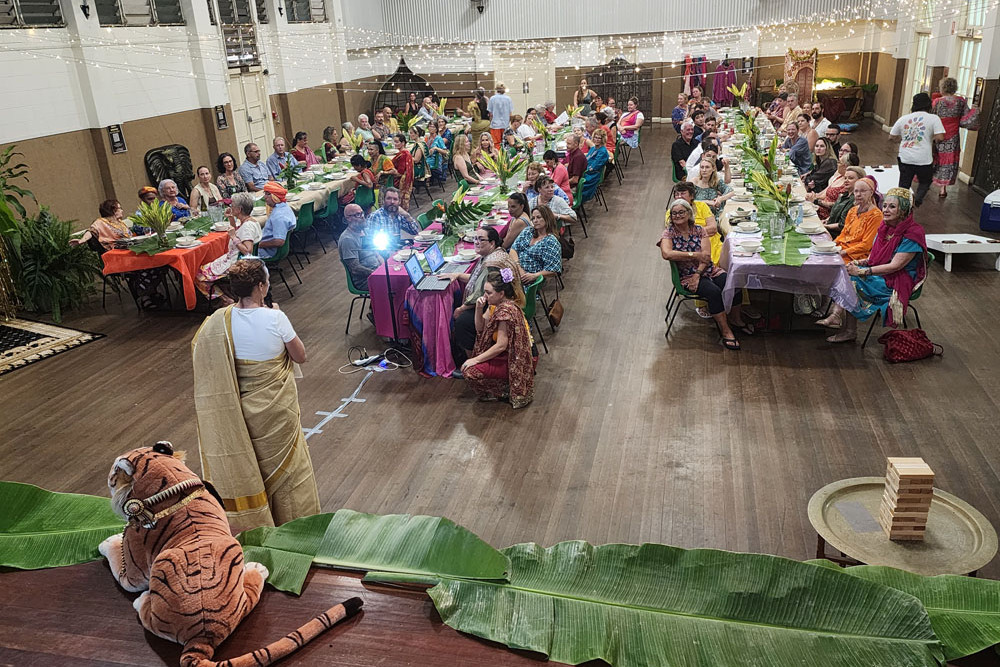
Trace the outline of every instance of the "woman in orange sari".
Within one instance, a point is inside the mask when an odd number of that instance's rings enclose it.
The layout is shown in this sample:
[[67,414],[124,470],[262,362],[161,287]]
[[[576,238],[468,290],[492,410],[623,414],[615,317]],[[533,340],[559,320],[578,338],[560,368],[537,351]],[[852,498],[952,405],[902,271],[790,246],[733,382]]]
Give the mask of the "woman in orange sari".
[[392,159],[393,165],[398,174],[395,179],[395,187],[400,190],[401,198],[401,209],[408,211],[410,198],[414,182],[414,163],[413,156],[407,148],[406,136],[400,132],[392,135],[397,154]]
[[477,337],[473,356],[463,363],[461,370],[465,379],[482,401],[509,400],[515,409],[528,405],[533,399],[534,360],[532,356],[530,334],[522,311],[515,301],[514,283],[517,279],[515,272],[507,268],[489,270],[483,289],[483,296],[478,299],[475,306],[475,321]]
[[881,198],[877,191],[877,184],[873,177],[867,176],[858,180],[854,187],[855,206],[848,212],[843,230],[837,238],[837,243],[840,248],[840,253],[845,263],[866,258],[869,254],[876,234],[883,217],[879,207]]

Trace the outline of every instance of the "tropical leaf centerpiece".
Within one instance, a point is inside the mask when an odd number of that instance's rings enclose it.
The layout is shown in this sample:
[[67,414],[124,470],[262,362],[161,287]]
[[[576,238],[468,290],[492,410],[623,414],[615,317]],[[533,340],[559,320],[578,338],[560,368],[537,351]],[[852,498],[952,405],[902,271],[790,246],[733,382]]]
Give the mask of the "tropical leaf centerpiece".
[[536,119],[532,121],[532,126],[536,133],[541,136],[546,148],[550,147],[553,135],[545,124]]
[[173,215],[171,207],[160,201],[150,203],[140,202],[137,212],[132,218],[135,225],[151,228],[157,236],[160,247],[167,247],[169,243],[166,236],[166,229],[173,219]]
[[[359,153],[364,142],[363,137],[359,134],[356,133],[352,134],[346,134],[344,135],[354,153]],[[411,124],[406,128],[409,129],[415,123],[412,121],[407,121]]]
[[748,85],[745,81],[741,87],[737,88],[735,84],[731,84],[726,88],[733,96],[740,110],[745,114],[749,111],[748,89]]
[[500,180],[500,191],[503,195],[510,191],[507,181],[527,165],[528,159],[524,156],[518,153],[510,155],[504,150],[500,150],[495,157],[490,155],[484,154],[479,157],[478,164],[485,169],[494,173]]
[[[473,203],[463,200],[468,190],[468,186],[460,186],[456,191],[452,199],[443,211],[445,218],[442,227],[446,237],[456,235],[461,231],[478,223],[492,208],[492,202],[481,202]],[[440,203],[437,208],[441,210]]]
[[579,106],[567,105],[566,110],[567,116],[571,119],[576,117],[580,115],[584,106]]
[[769,149],[766,154],[761,153],[755,145],[752,146],[748,144],[743,146],[743,153],[744,159],[751,161],[758,169],[763,171],[767,176],[769,180],[774,181],[777,177],[777,157],[778,137],[776,133],[772,139]]
[[437,117],[445,117],[445,106],[448,98],[441,98],[438,105],[437,112]]
[[285,188],[290,191],[296,187],[296,178],[300,171],[299,165],[293,164],[290,161],[278,174],[279,178],[285,181]]

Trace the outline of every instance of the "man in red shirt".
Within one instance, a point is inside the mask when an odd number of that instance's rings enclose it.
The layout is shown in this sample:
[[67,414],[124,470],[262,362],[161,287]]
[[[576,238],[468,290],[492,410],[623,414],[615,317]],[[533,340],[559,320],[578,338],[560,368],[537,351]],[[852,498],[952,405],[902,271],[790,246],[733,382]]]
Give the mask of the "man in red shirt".
[[578,182],[584,175],[587,169],[587,162],[586,155],[580,150],[580,138],[575,134],[568,134],[566,138],[567,152],[565,160],[571,188],[575,188]]
[[544,111],[543,115],[545,123],[549,125],[554,123],[557,117],[554,112],[555,102],[546,102]]

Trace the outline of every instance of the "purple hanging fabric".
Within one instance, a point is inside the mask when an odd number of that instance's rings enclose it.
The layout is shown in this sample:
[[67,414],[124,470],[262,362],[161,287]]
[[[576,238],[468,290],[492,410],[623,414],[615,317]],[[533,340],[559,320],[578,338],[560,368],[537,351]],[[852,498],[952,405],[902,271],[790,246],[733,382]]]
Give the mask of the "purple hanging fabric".
[[732,93],[727,88],[736,82],[735,69],[731,63],[725,64],[721,63],[716,69],[713,77],[712,96],[713,101],[722,106],[731,106],[734,100]]

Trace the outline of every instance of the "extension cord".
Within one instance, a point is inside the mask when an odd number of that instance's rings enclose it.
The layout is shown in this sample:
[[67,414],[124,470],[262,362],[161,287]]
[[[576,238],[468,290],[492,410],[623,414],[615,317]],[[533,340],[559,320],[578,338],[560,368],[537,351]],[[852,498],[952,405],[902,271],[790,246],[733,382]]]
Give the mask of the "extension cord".
[[352,362],[353,365],[359,367],[363,367],[375,362],[380,361],[385,356],[380,354],[378,355],[374,355],[361,359]]

